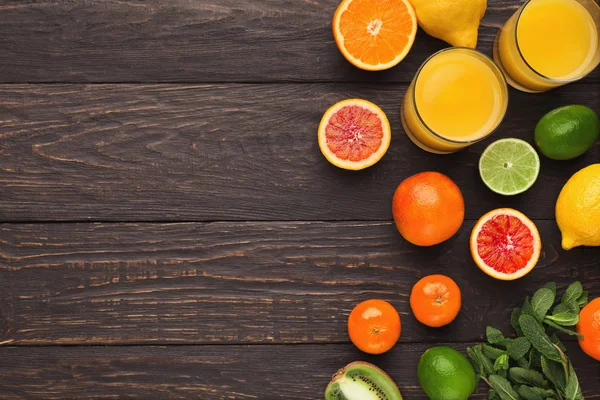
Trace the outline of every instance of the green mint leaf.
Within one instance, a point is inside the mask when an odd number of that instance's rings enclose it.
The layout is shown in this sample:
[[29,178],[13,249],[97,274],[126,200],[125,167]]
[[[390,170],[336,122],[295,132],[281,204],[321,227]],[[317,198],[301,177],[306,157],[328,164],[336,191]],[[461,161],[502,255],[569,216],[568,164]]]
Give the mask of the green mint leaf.
[[577,301],[579,298],[583,293],[583,288],[581,283],[577,281],[568,286],[565,292],[562,297],[561,302],[564,303],[570,301]]
[[518,358],[517,363],[516,361],[518,367],[525,368],[529,368],[529,361],[524,357],[519,359]]
[[491,386],[497,393],[502,400],[519,400],[519,396],[515,390],[512,387],[509,381],[505,378],[499,375],[490,375],[489,382]]
[[523,368],[515,367],[509,368],[509,375],[512,381],[523,384],[531,385],[537,387],[544,388],[548,388],[549,384],[542,374],[536,371]]
[[522,331],[518,322],[518,319],[521,314],[521,308],[519,307],[515,307],[511,313],[510,321],[513,328],[517,334],[519,336],[523,336]]
[[509,356],[506,354],[504,354],[499,357],[496,360],[493,366],[493,368],[495,372],[503,370],[508,370],[509,366]]
[[579,316],[577,313],[567,312],[560,312],[560,313],[544,317],[550,320],[559,325],[564,326],[572,326],[576,325],[579,321]]
[[494,368],[492,363],[489,358],[487,358],[484,354],[483,356],[482,348],[480,347],[475,350],[478,355],[483,370],[485,375],[489,375],[494,373]]
[[541,369],[540,358],[541,354],[533,347],[531,347],[529,354],[529,358],[528,369]]
[[548,282],[542,287],[545,288],[550,289],[556,297],[557,288],[555,282]]
[[493,365],[489,358],[483,354],[483,346],[480,344],[467,349],[467,354],[473,362],[475,369],[483,376],[487,376],[494,373]]
[[568,375],[565,391],[565,400],[576,400],[581,391],[580,385],[576,374],[571,364],[569,364],[569,377]]
[[529,297],[526,297],[522,307],[521,310],[521,314],[535,316],[532,309],[531,303]]
[[466,350],[467,355],[469,358],[475,370],[476,371],[477,371],[479,375],[484,375],[484,371],[482,366],[481,363],[480,357],[474,349],[473,347],[467,347]]
[[560,363],[547,359],[543,354],[540,359],[541,361],[541,368],[544,375],[555,387],[561,390],[564,390],[566,386],[566,378],[563,366]]
[[555,299],[555,295],[550,289],[546,288],[541,288],[535,292],[531,301],[531,305],[534,315],[539,322],[543,322],[544,318],[554,303]]
[[522,388],[528,388],[524,391],[529,395],[533,395],[541,397],[543,399],[551,399],[558,398],[557,394],[554,390],[550,389],[546,389],[535,387],[523,385],[519,387],[518,393],[523,397],[526,397],[522,395],[523,390]]
[[487,357],[494,360],[504,354],[507,354],[506,351],[497,348],[486,344],[483,344],[483,354]]
[[556,334],[557,333],[552,333],[551,337],[550,335],[551,342],[562,350],[560,351],[566,352],[567,350],[563,343],[560,340]]
[[499,399],[499,398],[496,391],[493,389],[489,389],[488,394],[488,400],[494,400]]
[[561,356],[558,350],[552,343],[541,324],[533,317],[529,315],[521,315],[519,318],[519,322],[524,335],[535,348],[548,359],[553,361],[562,362]]
[[544,397],[541,396],[529,386],[521,385],[518,389],[518,393],[523,399],[528,400],[544,400]]
[[554,315],[565,312],[569,312],[573,313],[578,314],[580,310],[580,308],[576,301],[572,301],[562,302],[555,307],[552,314]]
[[507,346],[507,350],[508,354],[512,359],[517,360],[521,359],[527,354],[531,347],[530,341],[525,337],[518,337],[510,342]]
[[584,290],[581,296],[577,299],[577,303],[579,307],[579,308],[583,308],[588,302],[588,291],[586,291]]
[[548,325],[560,331],[570,335],[572,336],[576,336],[580,339],[583,339],[583,335],[580,334],[572,330],[570,330],[559,325],[550,320],[545,320],[544,322]]
[[490,326],[489,326],[487,327],[486,328],[486,335],[487,341],[491,344],[500,344],[505,340],[504,336],[501,331],[497,329]]

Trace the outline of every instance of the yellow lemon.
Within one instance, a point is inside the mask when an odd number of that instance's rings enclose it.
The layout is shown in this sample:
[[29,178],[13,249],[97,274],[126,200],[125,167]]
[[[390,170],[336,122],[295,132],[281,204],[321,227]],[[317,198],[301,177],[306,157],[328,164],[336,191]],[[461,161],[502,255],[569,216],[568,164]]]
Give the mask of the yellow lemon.
[[479,23],[486,10],[487,4],[487,0],[410,0],[415,10],[419,26],[428,34],[434,37],[445,41],[454,46],[461,46],[475,48],[477,43]]
[[560,192],[555,209],[557,223],[562,235],[562,246],[566,251],[577,246],[600,246],[600,164],[594,164],[580,170],[569,179]]

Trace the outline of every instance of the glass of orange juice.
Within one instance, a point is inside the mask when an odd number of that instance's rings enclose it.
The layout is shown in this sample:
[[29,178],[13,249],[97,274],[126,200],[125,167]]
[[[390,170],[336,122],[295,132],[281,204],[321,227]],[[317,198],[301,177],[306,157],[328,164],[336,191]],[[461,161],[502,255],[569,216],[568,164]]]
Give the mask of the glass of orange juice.
[[407,135],[416,145],[429,152],[443,154],[455,152],[483,139],[493,133],[504,117],[508,103],[508,89],[501,71],[492,60],[483,54],[470,48],[452,47],[437,52],[424,62],[413,79],[404,97],[401,110],[401,117],[404,129]]
[[600,6],[593,0],[529,0],[518,9],[504,25],[495,39],[493,53],[494,59],[503,71],[509,84],[519,90],[535,93],[545,91],[583,78],[600,63],[599,35],[600,31]]

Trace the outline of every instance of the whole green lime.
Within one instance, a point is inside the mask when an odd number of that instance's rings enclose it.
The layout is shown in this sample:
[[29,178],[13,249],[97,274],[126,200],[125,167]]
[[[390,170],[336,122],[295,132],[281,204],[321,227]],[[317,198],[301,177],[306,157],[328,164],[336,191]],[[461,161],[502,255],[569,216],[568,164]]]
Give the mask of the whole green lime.
[[552,110],[541,118],[536,127],[534,139],[536,144],[542,153],[549,158],[557,160],[568,160],[577,157],[581,155],[591,148],[600,135],[600,120],[593,110],[583,105],[569,105]]
[[438,346],[428,349],[421,357],[418,366],[418,376],[420,384],[427,395],[431,400],[465,400],[474,392],[476,385],[476,381],[475,372],[470,362],[461,353],[447,346]]

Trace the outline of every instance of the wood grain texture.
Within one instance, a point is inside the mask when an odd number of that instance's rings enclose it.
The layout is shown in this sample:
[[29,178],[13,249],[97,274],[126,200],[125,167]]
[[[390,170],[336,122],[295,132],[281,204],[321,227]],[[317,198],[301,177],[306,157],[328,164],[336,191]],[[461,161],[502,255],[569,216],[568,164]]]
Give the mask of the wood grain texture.
[[[423,344],[400,344],[382,356],[367,356],[350,345],[229,346],[181,346],[159,347],[148,346],[136,347],[121,346],[105,347],[18,347],[2,348],[0,360],[0,397],[7,400],[24,399],[87,399],[106,398],[165,399],[169,398],[214,400],[229,399],[322,399],[325,388],[335,371],[350,362],[358,360],[369,361],[384,369],[398,385],[405,399],[427,399],[418,382],[416,368],[420,355],[430,346]],[[598,399],[600,395],[599,364],[581,351],[574,341],[568,344],[568,351],[580,380],[585,399]],[[473,399],[487,399],[487,391],[482,383]],[[467,344],[449,344],[463,353]]]
[[[391,220],[391,199],[396,186],[409,175],[426,170],[436,170],[447,174],[459,184],[465,196],[467,218],[474,219],[491,209],[501,206],[518,208],[532,218],[553,219],[555,201],[562,186],[575,171],[600,159],[600,144],[581,157],[568,162],[556,162],[543,158],[541,175],[534,187],[521,196],[505,197],[491,193],[480,180],[477,165],[480,154],[491,139],[452,155],[442,156],[426,153],[412,144],[402,131],[398,110],[407,85],[307,84],[259,85],[229,84],[220,85],[0,85],[0,221],[62,220],[67,221],[197,221],[230,220]],[[335,102],[348,97],[362,97],[380,104],[391,120],[393,139],[388,153],[376,166],[360,172],[344,171],[330,165],[319,151],[316,131],[323,112]],[[600,93],[583,84],[573,84],[545,94],[533,95],[512,91],[508,116],[492,138],[519,137],[532,142],[535,125],[540,117],[555,107],[571,103],[584,104],[600,110]]]
[[[321,222],[141,224],[44,224],[22,225],[6,224],[0,226],[0,342],[6,344],[54,344],[231,343],[348,343],[346,324],[348,314],[358,302],[371,298],[380,298],[390,301],[402,315],[403,329],[401,342],[472,341],[482,339],[486,325],[496,326],[512,333],[508,320],[513,307],[521,304],[524,297],[552,279],[562,288],[576,279],[582,281],[593,297],[600,296],[600,260],[597,248],[579,248],[566,252],[559,248],[560,236],[554,221],[537,221],[544,246],[543,256],[533,272],[516,282],[500,282],[486,276],[472,262],[467,242],[474,222],[466,223],[455,238],[437,247],[420,249],[403,241],[392,223],[325,223]],[[427,329],[411,316],[408,298],[412,285],[421,277],[435,273],[450,275],[462,289],[463,307],[457,321],[443,329]]]
[[[0,61],[2,82],[202,82],[279,81],[384,81],[409,82],[420,64],[431,54],[448,45],[419,31],[416,41],[409,55],[399,66],[381,73],[370,73],[356,69],[342,57],[333,40],[331,20],[340,0],[303,1],[291,0],[254,0],[248,1],[228,0],[200,1],[178,0],[107,0],[37,1],[5,0],[0,7]],[[479,32],[479,49],[489,54],[497,31],[522,2],[515,0],[499,0],[490,2]],[[599,82],[600,71],[594,71],[589,81]]]

